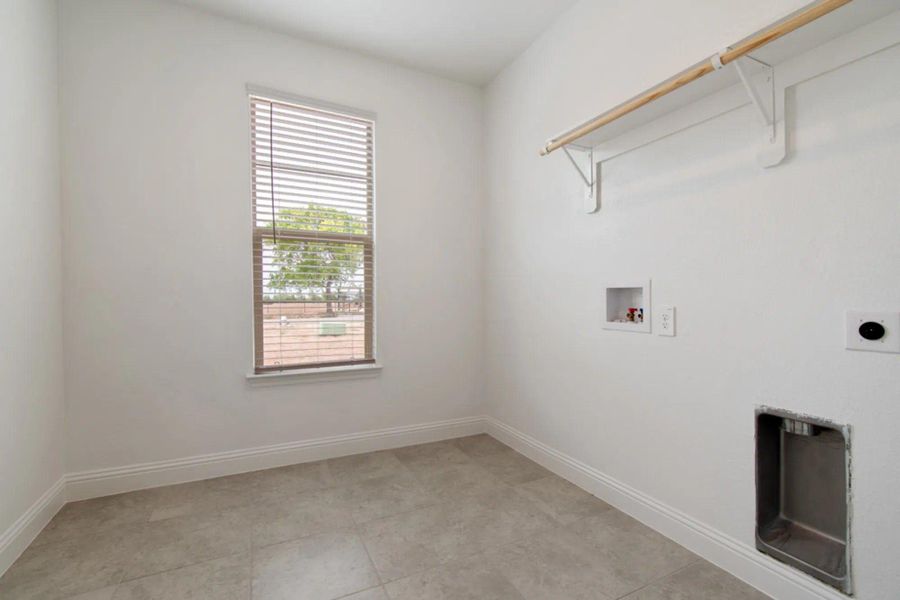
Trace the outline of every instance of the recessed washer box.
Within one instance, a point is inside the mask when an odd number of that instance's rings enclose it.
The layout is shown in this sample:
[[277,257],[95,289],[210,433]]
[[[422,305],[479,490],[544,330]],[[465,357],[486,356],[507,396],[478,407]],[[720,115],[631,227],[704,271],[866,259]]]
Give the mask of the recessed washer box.
[[761,406],[756,413],[756,546],[759,551],[810,575],[848,594],[852,593],[850,561],[850,428],[824,419]]
[[[636,282],[628,282],[612,286],[607,286],[605,292],[605,320],[602,328],[613,330],[650,333],[651,310],[650,295],[650,279]],[[634,308],[635,320],[628,320],[629,310]],[[637,320],[639,314],[643,314],[643,320]]]

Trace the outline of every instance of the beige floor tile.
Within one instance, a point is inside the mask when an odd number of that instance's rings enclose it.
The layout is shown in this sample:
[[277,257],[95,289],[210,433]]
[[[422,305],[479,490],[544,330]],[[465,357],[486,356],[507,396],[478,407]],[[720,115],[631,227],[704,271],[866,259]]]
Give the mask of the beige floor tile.
[[214,512],[216,509],[214,497],[208,483],[204,481],[198,481],[159,488],[152,490],[156,496],[154,504],[154,509],[150,516],[150,521],[156,521],[179,517],[192,514]]
[[526,600],[610,600],[619,596],[615,591],[620,589],[615,569],[612,565],[593,560],[597,554],[590,544],[568,529],[559,526],[519,542],[486,552],[486,561],[511,581]]
[[393,451],[382,451],[370,453],[361,454],[333,459],[326,461],[328,470],[336,485],[352,484],[371,479],[397,474],[401,472],[408,472]]
[[453,440],[453,443],[465,453],[472,457],[480,457],[503,452],[510,451],[509,447],[503,444],[487,434],[481,434],[460,438]]
[[473,494],[489,492],[496,489],[500,486],[505,486],[495,476],[477,464],[468,463],[429,467],[413,468],[415,475],[428,491],[444,501],[464,498]]
[[610,580],[605,591],[616,597],[629,593],[654,580],[670,574],[699,560],[693,553],[621,512],[611,509],[599,515],[585,518],[566,527],[592,546],[596,552],[593,556],[598,563],[615,573],[615,578]]
[[121,584],[116,591],[113,600],[250,600],[250,554],[240,554],[165,572],[134,580]]
[[70,522],[63,523],[62,509],[51,520],[35,538],[28,548],[28,550],[33,550],[41,546],[57,544],[68,542],[75,542],[89,538],[96,533],[96,530],[89,527],[77,526]]
[[523,600],[522,596],[504,575],[487,565],[480,556],[472,560],[468,560],[439,567],[386,584],[385,588],[391,600]]
[[359,536],[351,533],[330,533],[310,536],[293,541],[262,548],[255,553],[253,563],[253,600],[330,600],[380,585],[380,581]]
[[219,510],[245,506],[254,503],[257,499],[257,491],[254,486],[248,486],[244,474],[215,478],[200,482],[206,489],[207,501],[211,501],[214,509]]
[[507,451],[488,454],[478,457],[478,464],[502,481],[509,484],[519,484],[547,477],[551,475],[549,471],[527,458],[508,448]]
[[423,484],[409,472],[405,470],[401,472],[381,477],[365,480],[347,487],[348,497],[353,518],[357,523],[361,523],[437,503],[439,499],[427,491]]
[[[150,521],[154,522],[194,514],[201,509],[193,503],[181,503],[181,504],[156,508],[151,515]],[[201,510],[215,510],[211,508],[205,508]]]
[[506,488],[505,492],[494,492],[454,502],[447,502],[366,523],[360,528],[367,546],[383,580],[388,581],[403,577],[424,569],[481,552],[486,549],[510,543],[529,535],[556,526],[555,522],[528,500],[516,495],[512,488]]
[[75,596],[70,596],[65,600],[112,600],[114,594],[118,586],[111,586],[101,589],[83,593]]
[[235,526],[248,527],[250,522],[254,505],[245,505],[226,508],[218,510],[211,510],[200,512],[193,512],[177,517],[149,522],[150,526],[159,530],[167,528],[174,528],[190,530],[200,529],[212,525],[218,525],[226,521],[231,523]]
[[[459,559],[479,552],[492,543],[502,543],[514,526],[513,520],[499,511],[491,511],[475,503],[443,503],[421,509],[400,514],[390,518],[366,524],[361,529],[366,539],[377,538],[383,543],[395,545],[409,544],[414,548],[419,547],[425,549],[442,563]],[[397,578],[395,574],[388,578]]]
[[766,600],[770,598],[722,570],[704,561],[688,567],[653,583],[627,596],[625,600]]
[[332,487],[335,483],[329,471],[325,460],[315,462],[305,463],[270,469],[256,471],[235,476],[243,480],[243,485],[249,486],[258,499],[267,499],[313,491]]
[[34,542],[33,546],[70,540],[84,533],[93,534],[102,530],[148,521],[155,506],[155,497],[148,492],[142,491],[68,503],[64,506],[38,536]]
[[[421,511],[415,511],[383,521],[373,521],[361,527],[364,542],[383,582],[394,580],[440,565],[441,560],[430,543],[427,532],[429,528],[429,517],[434,521],[440,521],[439,517],[429,516],[434,509],[425,509]],[[405,526],[397,526],[401,522]]]
[[149,491],[155,493],[154,509],[150,517],[151,521],[161,520],[195,514],[205,514],[217,512],[227,509],[253,504],[257,499],[256,490],[247,484],[243,474],[157,488]]
[[519,492],[538,503],[560,523],[567,524],[587,516],[596,515],[610,509],[610,505],[556,475],[551,476],[520,484],[517,488]]
[[249,553],[250,547],[250,521],[245,509],[231,509],[218,513],[189,515],[148,524],[149,531],[144,535],[144,541],[135,550],[123,573],[123,581],[145,576],[237,554]]
[[434,469],[439,469],[449,466],[471,464],[472,459],[458,448],[454,441],[449,440],[432,443],[405,447],[392,451],[402,463],[416,473],[425,472]]
[[504,485],[499,485],[490,489],[471,494],[460,502],[472,502],[494,511],[501,511],[512,519],[515,524],[515,540],[527,537],[556,526],[556,522],[541,505],[520,494],[515,487]]
[[77,537],[68,541],[29,547],[0,579],[0,599],[31,600],[54,600],[114,585],[121,581],[126,563],[144,534],[145,523],[117,528],[107,529]]
[[352,531],[355,527],[352,512],[352,492],[346,488],[329,488],[271,499],[251,508],[252,536],[253,544],[258,547],[284,542],[313,534],[340,531]]

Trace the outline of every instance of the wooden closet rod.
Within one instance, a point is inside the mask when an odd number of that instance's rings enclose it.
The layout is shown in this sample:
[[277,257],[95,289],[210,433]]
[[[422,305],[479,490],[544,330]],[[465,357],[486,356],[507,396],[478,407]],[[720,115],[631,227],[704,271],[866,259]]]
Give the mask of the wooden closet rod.
[[763,30],[700,63],[685,70],[668,80],[600,115],[568,133],[549,141],[540,153],[545,155],[580,138],[585,135],[626,115],[649,103],[682,87],[715,70],[713,62],[717,55],[723,65],[730,63],[770,42],[796,30],[850,2],[852,0],[820,0],[814,4]]

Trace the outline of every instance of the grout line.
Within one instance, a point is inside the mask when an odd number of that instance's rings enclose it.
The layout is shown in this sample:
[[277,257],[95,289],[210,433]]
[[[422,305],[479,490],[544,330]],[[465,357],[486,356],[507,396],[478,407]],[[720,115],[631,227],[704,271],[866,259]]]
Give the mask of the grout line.
[[251,524],[250,539],[249,561],[248,592],[248,599],[253,600],[253,586],[255,570],[255,558],[257,550],[254,543],[253,536],[253,528]]
[[382,589],[387,597],[387,592],[384,588],[383,584],[378,585],[367,588],[361,589],[339,597],[333,600],[344,600],[354,595],[373,590],[378,589]]
[[252,561],[252,555],[250,551],[246,551],[235,552],[224,555],[192,562],[175,567],[166,569],[159,571],[142,575],[128,579],[122,578],[122,580],[115,584],[117,588],[123,585],[149,578],[158,576],[184,569],[190,568],[243,554],[248,554]]
[[371,566],[374,573],[379,582],[379,585],[383,585],[385,582],[373,559],[365,540],[359,531],[357,531],[356,534],[366,553]]
[[120,581],[115,585],[119,585],[150,577],[156,576],[191,567],[227,558],[230,558],[242,554],[251,554],[250,550],[244,550],[233,552],[213,557],[196,560],[182,564],[178,566],[164,569],[140,575],[136,577],[126,578],[124,574]]
[[632,595],[656,583],[694,566],[699,563],[702,559],[698,557],[698,559],[689,564],[651,580],[637,588],[634,589],[627,592],[623,595],[616,597],[616,600],[623,600]]

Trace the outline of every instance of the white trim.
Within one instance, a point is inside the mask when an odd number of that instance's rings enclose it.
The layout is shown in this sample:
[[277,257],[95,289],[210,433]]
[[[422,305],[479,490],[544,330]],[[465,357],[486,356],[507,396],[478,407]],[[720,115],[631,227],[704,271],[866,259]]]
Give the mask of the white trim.
[[6,571],[32,542],[40,532],[50,521],[65,503],[66,483],[66,477],[61,477],[32,504],[25,513],[18,518],[9,528],[0,535],[0,576]]
[[707,525],[585,464],[492,417],[486,417],[485,429],[487,433],[557,474],[607,502],[770,596],[794,600],[847,600],[847,596],[806,575],[759,552],[753,547]]
[[72,501],[160,486],[199,480],[263,469],[442,440],[484,432],[485,417],[468,417],[301,441],[141,464],[72,473],[67,476],[68,499]]
[[308,97],[252,84],[246,84],[246,91],[248,95],[284,102],[349,116],[375,122],[378,115],[374,112]]
[[367,364],[287,370],[283,371],[260,373],[249,373],[245,376],[249,382],[254,385],[328,381],[374,377],[380,373],[383,367],[377,363],[367,363]]

